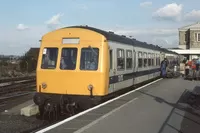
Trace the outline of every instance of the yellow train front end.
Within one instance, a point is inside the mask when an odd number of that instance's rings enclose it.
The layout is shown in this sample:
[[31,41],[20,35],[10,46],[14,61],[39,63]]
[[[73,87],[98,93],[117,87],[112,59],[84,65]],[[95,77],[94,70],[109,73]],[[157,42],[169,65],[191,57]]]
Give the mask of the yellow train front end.
[[98,102],[102,96],[107,95],[108,91],[109,78],[108,61],[108,56],[109,50],[108,45],[104,36],[96,32],[87,29],[71,27],[53,31],[47,34],[42,37],[40,51],[38,60],[37,71],[37,92],[34,97],[34,102],[40,107],[40,112],[51,111],[56,110],[60,112],[64,112],[69,111],[69,107],[73,108],[81,108],[85,109],[89,107],[94,103],[98,103]]

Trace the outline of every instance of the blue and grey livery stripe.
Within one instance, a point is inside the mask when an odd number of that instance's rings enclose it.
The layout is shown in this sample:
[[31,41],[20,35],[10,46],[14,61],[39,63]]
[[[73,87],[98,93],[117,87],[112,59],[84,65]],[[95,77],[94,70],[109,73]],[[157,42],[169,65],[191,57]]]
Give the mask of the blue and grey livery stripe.
[[[120,75],[111,76],[109,79],[109,84],[112,84],[120,82],[131,79],[143,76],[152,74],[158,72],[160,72],[160,68],[156,68],[156,69],[147,70],[136,72],[129,73]],[[122,77],[124,78],[121,78]]]

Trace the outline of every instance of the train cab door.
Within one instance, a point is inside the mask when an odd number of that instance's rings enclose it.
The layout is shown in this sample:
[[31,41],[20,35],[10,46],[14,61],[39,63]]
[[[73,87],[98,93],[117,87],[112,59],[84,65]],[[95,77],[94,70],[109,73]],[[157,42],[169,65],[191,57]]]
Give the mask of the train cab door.
[[109,84],[108,93],[112,93],[114,90],[115,76],[115,72],[116,74],[114,66],[114,49],[110,48],[109,53]]

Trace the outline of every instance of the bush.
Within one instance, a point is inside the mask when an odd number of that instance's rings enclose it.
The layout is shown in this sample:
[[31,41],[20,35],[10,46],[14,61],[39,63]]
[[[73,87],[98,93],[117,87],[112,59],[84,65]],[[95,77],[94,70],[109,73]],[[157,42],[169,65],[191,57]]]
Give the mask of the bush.
[[37,64],[37,59],[33,58],[35,57],[29,56],[26,54],[25,55],[21,57],[20,66],[20,70],[23,72],[32,72],[36,70]]

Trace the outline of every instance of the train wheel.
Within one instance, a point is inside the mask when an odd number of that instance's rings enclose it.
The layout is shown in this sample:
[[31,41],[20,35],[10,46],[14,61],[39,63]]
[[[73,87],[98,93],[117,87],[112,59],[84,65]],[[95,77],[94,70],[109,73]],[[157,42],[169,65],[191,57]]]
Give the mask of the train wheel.
[[46,100],[48,101],[45,101],[43,108],[41,111],[42,111],[41,116],[42,114],[43,119],[54,120],[60,119],[59,118],[60,114],[60,110],[59,105],[54,103],[50,100]]

